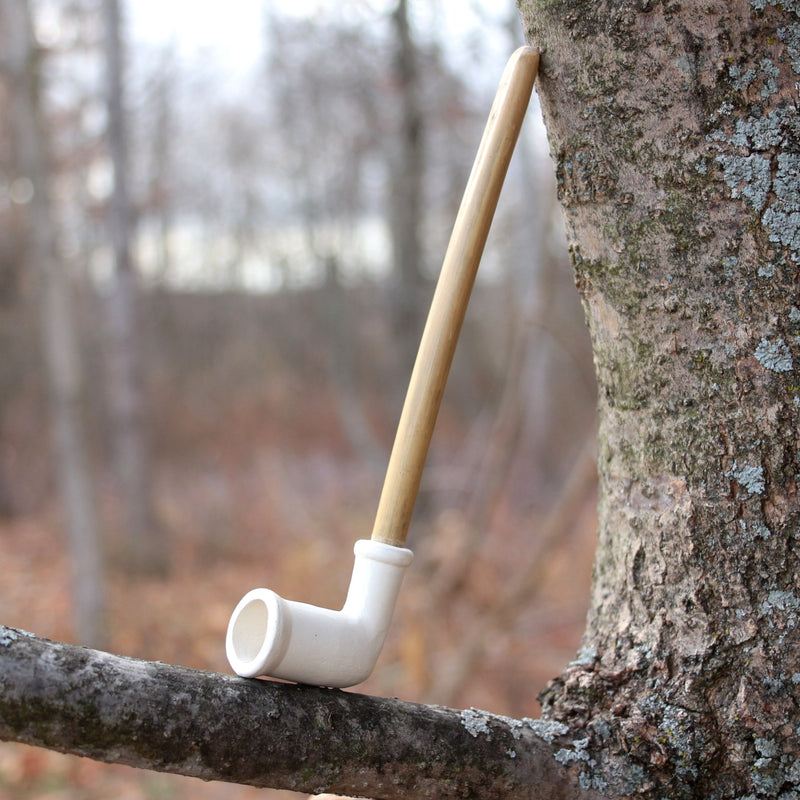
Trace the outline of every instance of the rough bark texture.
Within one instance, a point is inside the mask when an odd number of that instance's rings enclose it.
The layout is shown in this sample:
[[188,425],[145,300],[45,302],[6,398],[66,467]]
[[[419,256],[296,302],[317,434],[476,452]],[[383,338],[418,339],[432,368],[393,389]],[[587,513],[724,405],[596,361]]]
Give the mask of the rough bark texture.
[[17,741],[107,761],[202,778],[315,793],[328,792],[390,800],[397,798],[515,798],[551,800],[592,800],[599,795],[581,790],[557,757],[566,726],[505,718],[473,710],[461,711],[291,684],[246,679],[132,659],[40,639],[23,632],[0,626],[0,739]]
[[584,645],[577,659],[542,696],[546,715],[584,732],[591,742],[574,758],[582,780],[614,797],[800,798],[800,590],[798,586],[798,432],[800,428],[800,297],[797,290],[800,259],[800,118],[797,110],[800,63],[800,4],[765,0],[521,0],[528,42],[543,49],[538,85],[566,218],[574,269],[591,331],[600,395],[600,533],[591,606]]

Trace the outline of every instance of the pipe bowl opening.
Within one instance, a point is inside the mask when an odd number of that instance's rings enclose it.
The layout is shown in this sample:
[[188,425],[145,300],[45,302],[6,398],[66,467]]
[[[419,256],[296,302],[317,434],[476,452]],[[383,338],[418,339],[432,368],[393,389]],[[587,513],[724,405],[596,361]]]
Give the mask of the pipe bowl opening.
[[269,609],[263,599],[257,598],[252,600],[242,607],[237,615],[231,622],[231,642],[235,656],[239,660],[245,662],[253,661],[258,656],[266,637],[269,619]]
[[281,608],[281,601],[274,592],[266,589],[255,589],[245,595],[235,609],[229,622],[226,640],[226,653],[234,672],[243,677],[253,677],[267,673],[280,659],[283,644],[281,634],[283,630]]

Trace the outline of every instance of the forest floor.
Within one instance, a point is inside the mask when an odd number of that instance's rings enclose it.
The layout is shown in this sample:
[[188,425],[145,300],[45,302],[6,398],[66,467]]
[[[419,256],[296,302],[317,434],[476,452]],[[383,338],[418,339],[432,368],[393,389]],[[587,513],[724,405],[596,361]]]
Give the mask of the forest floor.
[[[430,607],[439,570],[438,554],[464,527],[454,511],[440,514],[430,526],[432,542],[420,543],[420,553],[404,584],[390,636],[373,677],[357,691],[458,706],[473,706],[515,716],[538,716],[537,694],[575,653],[584,622],[594,535],[592,497],[573,516],[574,533],[547,553],[548,565],[535,590],[499,624],[492,622],[492,603],[519,571],[518,560],[484,547],[460,584],[440,607]],[[108,571],[108,617],[110,632],[108,649],[117,653],[229,673],[224,653],[225,630],[232,607],[246,590],[265,585],[293,598],[337,608],[343,600],[352,560],[346,531],[355,525],[359,532],[350,539],[368,536],[368,517],[350,508],[333,520],[328,507],[335,499],[304,507],[312,532],[271,542],[260,559],[249,545],[237,556],[230,541],[216,546],[207,527],[222,519],[202,481],[193,483],[198,497],[184,496],[174,514],[182,509],[187,519],[172,521],[173,569],[167,579],[142,579],[113,564]],[[260,790],[111,766],[21,745],[0,744],[0,800],[242,800],[298,797],[295,793]],[[4,623],[57,640],[72,641],[70,561],[56,516],[52,513],[0,524],[0,559],[3,575],[0,597]],[[490,629],[477,654],[467,652],[470,631],[488,620]],[[448,670],[459,685],[447,685]],[[193,524],[203,516],[205,532]],[[536,536],[534,519],[529,535]]]
[[[333,608],[341,607],[350,577],[353,541],[369,537],[385,468],[344,442],[331,375],[319,344],[327,341],[323,331],[306,331],[310,315],[301,307],[285,310],[285,299],[243,315],[237,299],[226,312],[223,298],[195,298],[162,318],[181,322],[155,334],[152,370],[155,510],[161,533],[170,545],[172,568],[166,579],[132,575],[121,558],[107,476],[107,430],[94,433],[94,458],[106,552],[108,651],[229,674],[223,641],[230,613],[245,591],[264,585],[289,598]],[[466,330],[466,349],[451,378],[458,406],[444,402],[409,539],[416,558],[404,581],[390,633],[373,676],[353,691],[462,708],[471,706],[514,717],[539,716],[538,692],[574,657],[584,625],[596,533],[596,495],[593,448],[583,443],[594,439],[592,390],[576,379],[576,361],[551,359],[567,391],[549,405],[551,417],[536,433],[529,389],[522,385],[518,405],[523,421],[495,445],[490,405],[501,407],[503,362],[492,347],[479,358],[490,337]],[[0,622],[56,640],[74,642],[70,561],[46,437],[40,431],[45,407],[20,397],[16,439],[6,439],[5,452],[25,453],[11,462],[21,511],[0,521]],[[0,743],[0,800],[289,800],[301,795],[133,770],[19,745]],[[387,379],[378,371],[361,406],[384,459],[391,441],[395,410],[377,402]],[[378,353],[361,352],[359,364],[385,364],[386,338],[367,317],[358,341]],[[243,335],[242,325],[274,326]],[[541,450],[541,436],[549,437],[549,451]],[[244,352],[243,341],[260,345]]]

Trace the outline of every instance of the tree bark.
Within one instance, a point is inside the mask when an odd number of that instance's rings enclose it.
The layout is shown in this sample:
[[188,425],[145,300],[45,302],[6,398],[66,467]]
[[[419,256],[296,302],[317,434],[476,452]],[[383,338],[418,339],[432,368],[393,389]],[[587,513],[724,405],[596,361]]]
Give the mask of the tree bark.
[[246,679],[134,659],[48,641],[14,629],[0,626],[0,739],[21,742],[106,761],[201,778],[314,793],[327,792],[393,800],[401,798],[514,798],[552,800],[594,800],[598,795],[581,789],[556,754],[573,745],[565,726],[505,718],[472,709],[462,711],[298,685]]
[[797,4],[758,0],[695,0],[691,2],[521,0],[528,41],[543,50],[538,84],[565,214],[573,264],[591,333],[600,394],[600,531],[588,626],[580,656],[542,696],[547,717],[585,730],[596,768],[581,764],[582,780],[614,797],[797,798],[800,794],[800,633],[798,464],[800,321],[800,144],[797,108],[800,35]]

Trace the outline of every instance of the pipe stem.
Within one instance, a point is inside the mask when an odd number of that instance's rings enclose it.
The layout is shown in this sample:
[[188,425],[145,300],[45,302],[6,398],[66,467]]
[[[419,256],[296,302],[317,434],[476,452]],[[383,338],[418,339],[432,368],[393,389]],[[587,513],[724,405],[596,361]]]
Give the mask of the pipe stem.
[[504,71],[462,200],[444,259],[408,388],[387,470],[371,537],[373,541],[399,546],[405,543],[436,419],[470,295],[502,186],[527,108],[538,68],[539,55],[532,47],[520,47],[511,57]]

